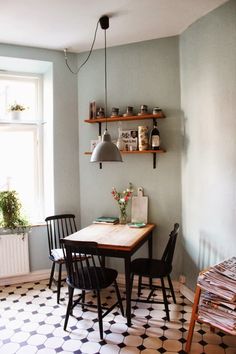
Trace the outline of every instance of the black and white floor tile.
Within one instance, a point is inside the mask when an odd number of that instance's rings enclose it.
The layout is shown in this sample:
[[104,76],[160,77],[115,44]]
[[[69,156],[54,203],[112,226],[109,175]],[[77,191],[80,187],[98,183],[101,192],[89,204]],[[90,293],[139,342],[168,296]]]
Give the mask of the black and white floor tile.
[[[67,331],[63,330],[67,299],[67,289],[66,284],[62,289],[62,299],[59,306],[56,302],[56,292],[48,288],[48,280],[32,283],[25,283],[20,285],[0,287],[0,354],[54,354],[58,353],[63,354],[98,354],[133,354],[174,353],[185,354],[184,350],[192,307],[190,302],[181,294],[177,292],[177,305],[173,304],[170,298],[171,322],[166,322],[163,304],[132,303],[132,327],[127,327],[125,318],[120,315],[119,309],[115,310],[103,319],[104,329],[104,340],[100,340],[98,329],[97,315],[94,309],[82,311],[79,306],[74,309],[74,317],[70,316]],[[230,336],[220,332],[213,333],[209,331],[209,327],[196,324],[191,351],[192,354],[236,354],[236,337]],[[111,288],[103,292],[103,302],[108,304],[113,301],[114,290]],[[86,294],[86,300],[89,296],[94,303],[94,295]],[[156,298],[161,297],[157,291]],[[143,290],[143,295],[147,290]]]

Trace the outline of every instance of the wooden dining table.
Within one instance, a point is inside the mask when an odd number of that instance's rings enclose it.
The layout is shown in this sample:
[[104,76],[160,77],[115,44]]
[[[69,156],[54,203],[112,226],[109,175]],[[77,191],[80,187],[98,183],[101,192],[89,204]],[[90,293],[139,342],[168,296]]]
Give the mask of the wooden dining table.
[[152,232],[155,228],[155,224],[148,224],[144,227],[140,228],[132,228],[127,225],[115,224],[93,224],[82,229],[65,238],[71,240],[72,240],[97,242],[100,254],[104,257],[115,257],[124,259],[125,277],[126,303],[126,311],[127,325],[131,327],[131,283],[130,279],[131,271],[130,267],[131,263],[131,256],[148,240],[148,254],[149,258],[152,258]]

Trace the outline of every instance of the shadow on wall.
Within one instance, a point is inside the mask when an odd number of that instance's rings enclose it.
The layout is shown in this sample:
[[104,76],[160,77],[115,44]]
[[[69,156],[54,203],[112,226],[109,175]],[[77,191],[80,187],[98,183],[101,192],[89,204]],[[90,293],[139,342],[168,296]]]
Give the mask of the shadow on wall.
[[[207,268],[221,261],[225,258],[224,252],[222,250],[222,245],[218,245],[214,235],[210,235],[210,234],[206,232],[201,230],[200,233],[199,244],[198,265],[199,269],[202,270]],[[213,241],[215,238],[215,242]]]
[[223,246],[222,249],[222,244],[218,243],[215,235],[214,235],[202,230],[200,230],[199,236],[198,246],[197,248],[197,240],[194,247],[195,253],[191,252],[191,250],[188,251],[187,245],[184,246],[184,266],[186,278],[186,284],[190,289],[194,291],[197,283],[197,279],[199,272],[227,258],[227,253]]
[[181,115],[182,139],[182,157],[185,164],[187,163],[188,159],[188,151],[190,142],[189,138],[187,134],[187,129],[188,119],[185,115],[183,111],[181,111]]

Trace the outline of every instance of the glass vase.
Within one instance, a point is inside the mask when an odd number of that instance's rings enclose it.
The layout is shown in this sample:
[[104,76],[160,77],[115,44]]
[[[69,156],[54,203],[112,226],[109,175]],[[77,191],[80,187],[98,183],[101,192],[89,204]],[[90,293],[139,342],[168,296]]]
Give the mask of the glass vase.
[[126,208],[124,207],[120,207],[120,211],[119,222],[121,224],[126,224],[127,222],[127,215]]

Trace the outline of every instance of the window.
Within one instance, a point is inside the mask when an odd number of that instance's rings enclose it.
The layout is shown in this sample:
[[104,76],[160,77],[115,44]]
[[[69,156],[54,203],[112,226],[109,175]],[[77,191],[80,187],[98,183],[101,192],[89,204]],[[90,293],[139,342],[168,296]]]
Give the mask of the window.
[[[8,189],[17,191],[21,200],[24,212],[29,218],[31,223],[41,221],[44,215],[43,210],[44,201],[43,194],[43,140],[42,117],[42,80],[41,76],[0,75],[0,177],[0,190]],[[14,104],[19,104],[26,107],[19,120],[13,120],[10,114],[9,107]]]

